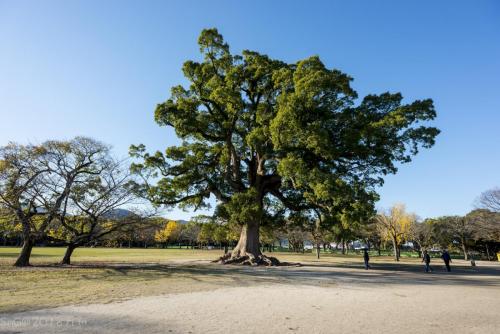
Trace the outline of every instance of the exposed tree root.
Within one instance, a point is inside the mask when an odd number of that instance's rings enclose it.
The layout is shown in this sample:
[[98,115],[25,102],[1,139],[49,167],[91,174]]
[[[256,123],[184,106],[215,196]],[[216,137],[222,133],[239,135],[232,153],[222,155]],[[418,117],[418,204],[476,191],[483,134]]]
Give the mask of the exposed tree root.
[[215,263],[226,264],[236,264],[256,266],[262,265],[265,266],[277,266],[282,265],[278,259],[274,257],[270,257],[263,255],[254,256],[248,253],[243,256],[236,256],[232,257],[231,253],[228,253],[213,261],[211,261]]

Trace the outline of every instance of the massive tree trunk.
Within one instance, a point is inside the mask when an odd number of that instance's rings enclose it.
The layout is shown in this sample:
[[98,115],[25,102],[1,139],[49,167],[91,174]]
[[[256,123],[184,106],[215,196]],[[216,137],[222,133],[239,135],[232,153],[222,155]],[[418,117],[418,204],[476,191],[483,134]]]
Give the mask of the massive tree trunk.
[[259,243],[259,222],[250,222],[243,226],[241,231],[239,240],[237,244],[233,250],[231,256],[233,258],[246,256],[250,255],[256,257],[262,254],[260,250]]
[[71,257],[73,252],[78,246],[74,244],[70,244],[67,248],[64,256],[61,262],[61,264],[66,265],[70,265],[71,263]]
[[20,253],[14,265],[19,267],[30,266],[29,260],[30,260],[31,253],[34,246],[34,239],[29,235],[24,237],[23,245]]
[[231,252],[223,256],[215,261],[224,264],[239,263],[249,265],[268,265],[272,266],[280,264],[276,258],[264,256],[260,250],[259,237],[259,230],[260,222],[256,220],[243,225],[238,243]]
[[[259,229],[264,213],[264,206],[263,202],[266,192],[266,186],[269,190],[269,183],[264,182],[265,174],[263,167],[266,159],[257,158],[253,167],[255,174],[251,177],[252,181],[252,187],[246,191],[246,194],[251,196],[246,204],[253,212],[252,218],[244,222],[241,231],[239,240],[232,252],[223,256],[215,261],[224,264],[238,263],[252,265],[279,265],[279,261],[275,258],[263,255],[260,249]],[[233,162],[240,159],[235,155],[233,145],[228,146],[234,151],[231,150]],[[238,170],[233,171],[235,179],[239,179]],[[257,203],[257,208],[253,207]]]

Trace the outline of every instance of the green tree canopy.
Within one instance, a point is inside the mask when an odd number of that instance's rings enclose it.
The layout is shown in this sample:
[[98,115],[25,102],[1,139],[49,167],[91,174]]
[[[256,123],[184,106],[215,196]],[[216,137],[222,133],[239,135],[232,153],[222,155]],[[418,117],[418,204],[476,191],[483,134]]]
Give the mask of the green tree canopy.
[[170,98],[156,107],[155,120],[159,125],[173,127],[182,142],[179,146],[169,146],[165,152],[148,153],[143,145],[131,146],[131,155],[140,161],[132,165],[132,170],[143,176],[144,181],[135,188],[156,205],[178,205],[197,209],[208,205],[208,200],[213,194],[220,205],[226,206],[232,220],[243,226],[239,243],[231,255],[233,260],[244,258],[262,260],[259,248],[259,227],[264,215],[264,198],[273,197],[291,211],[309,210],[313,208],[331,211],[341,210],[358,200],[370,201],[376,198],[374,187],[382,183],[384,175],[397,172],[396,162],[409,162],[421,147],[430,148],[439,130],[425,125],[436,116],[432,100],[426,99],[404,104],[401,93],[386,93],[360,98],[350,85],[352,78],[336,69],[328,69],[316,55],[292,64],[277,60],[254,51],[244,50],[241,55],[233,55],[216,29],[202,30],[198,41],[203,60],[185,62],[182,70],[189,83],[188,87],[176,86],[172,88]]

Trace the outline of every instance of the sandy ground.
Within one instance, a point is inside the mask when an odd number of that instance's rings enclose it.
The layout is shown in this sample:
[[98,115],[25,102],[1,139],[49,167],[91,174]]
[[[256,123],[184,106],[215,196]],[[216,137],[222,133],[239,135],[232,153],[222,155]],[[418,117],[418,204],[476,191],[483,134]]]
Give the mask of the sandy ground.
[[464,266],[448,274],[440,268],[429,274],[422,273],[420,266],[382,265],[373,270],[366,271],[359,268],[318,266],[311,265],[302,267],[274,268],[256,268],[234,269],[264,279],[269,278],[269,282],[247,286],[222,288],[215,290],[137,298],[117,303],[74,306],[0,315],[0,333],[346,333],[500,333],[500,266],[494,265],[473,270]]

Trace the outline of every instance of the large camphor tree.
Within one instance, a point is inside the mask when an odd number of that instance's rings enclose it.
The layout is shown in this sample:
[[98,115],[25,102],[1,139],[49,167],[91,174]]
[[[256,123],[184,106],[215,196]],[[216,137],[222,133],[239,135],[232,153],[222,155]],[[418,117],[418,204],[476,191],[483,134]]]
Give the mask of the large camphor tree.
[[426,99],[403,105],[401,93],[370,95],[360,99],[350,85],[352,78],[336,69],[329,69],[315,56],[290,64],[247,49],[240,55],[231,54],[228,46],[215,28],[202,31],[198,41],[203,60],[184,62],[183,73],[191,85],[172,87],[170,98],[156,107],[155,120],[159,125],[173,127],[182,144],[168,147],[165,152],[148,153],[143,145],[131,145],[130,153],[136,160],[131,169],[145,181],[136,185],[137,191],[157,205],[189,207],[196,209],[207,206],[212,195],[217,201],[217,205],[223,207],[231,222],[242,226],[238,244],[223,262],[275,263],[262,255],[259,246],[259,227],[265,216],[266,201],[278,201],[291,212],[314,210],[330,215],[335,211],[349,210],[349,206],[375,197],[374,187],[382,182],[383,175],[397,172],[395,164],[399,162],[409,162],[420,147],[430,148],[440,130],[425,124],[436,116],[432,100]]

